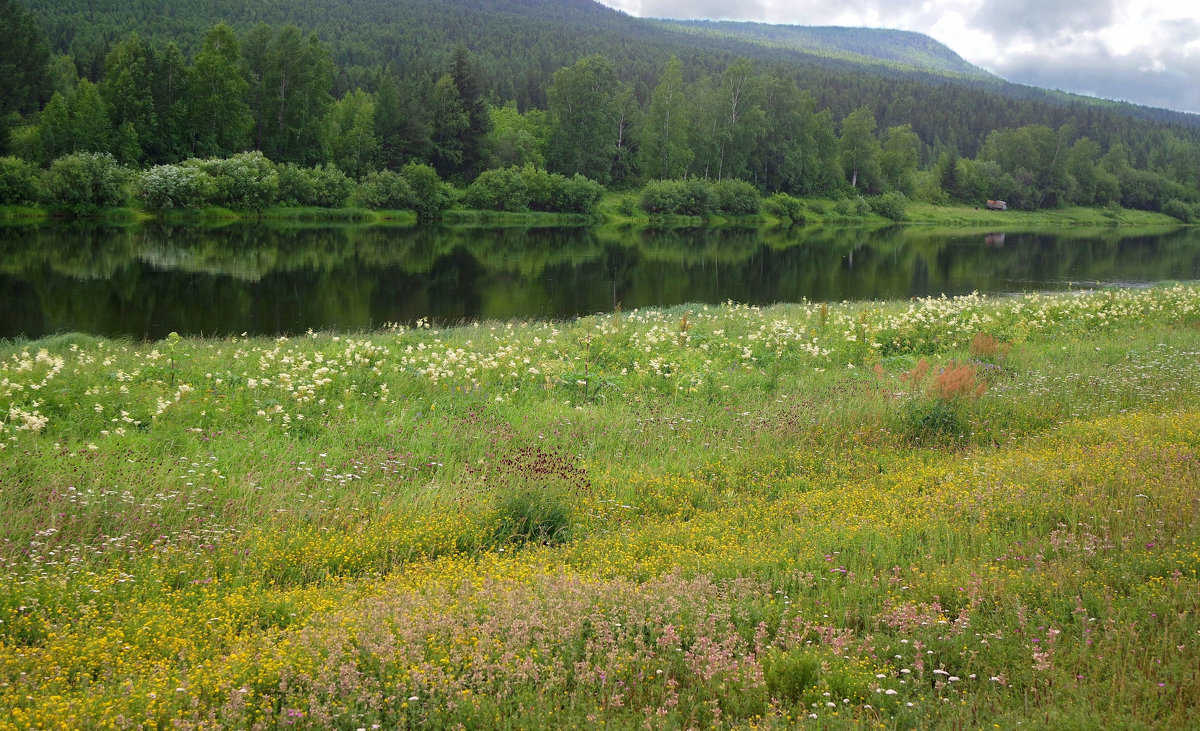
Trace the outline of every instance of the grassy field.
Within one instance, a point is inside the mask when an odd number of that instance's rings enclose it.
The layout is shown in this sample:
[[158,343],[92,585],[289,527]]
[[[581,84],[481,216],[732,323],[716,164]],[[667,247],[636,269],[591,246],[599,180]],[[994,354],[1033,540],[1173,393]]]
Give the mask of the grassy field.
[[1148,289],[830,305],[684,307],[623,312],[565,322],[490,322],[449,330],[396,326],[378,332],[135,343],[72,335],[0,346],[0,727],[123,728],[698,727],[1197,727],[1200,705],[1200,286],[1166,285]]

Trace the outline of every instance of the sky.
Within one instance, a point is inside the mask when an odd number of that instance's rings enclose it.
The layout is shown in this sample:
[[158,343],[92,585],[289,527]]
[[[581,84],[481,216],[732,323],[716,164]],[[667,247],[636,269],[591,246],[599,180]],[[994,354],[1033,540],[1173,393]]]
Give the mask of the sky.
[[639,17],[729,19],[800,25],[829,25],[892,28],[922,32],[945,44],[968,61],[1015,82],[1200,114],[1200,3],[1196,0],[599,0],[607,5]]

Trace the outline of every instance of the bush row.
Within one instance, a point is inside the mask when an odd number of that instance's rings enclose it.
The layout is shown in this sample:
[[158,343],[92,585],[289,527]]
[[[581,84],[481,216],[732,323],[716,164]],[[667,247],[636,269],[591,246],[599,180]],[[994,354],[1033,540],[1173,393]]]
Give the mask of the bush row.
[[672,180],[652,181],[642,189],[639,204],[642,210],[653,215],[676,215],[699,216],[711,214],[721,214],[737,216],[750,216],[758,213],[762,203],[760,195],[754,186],[744,181],[728,179],[714,182],[695,178],[686,180]]
[[[58,158],[44,171],[15,157],[0,158],[0,205],[44,204],[55,210],[84,215],[103,209],[128,205],[134,200],[149,211],[186,210],[218,205],[236,210],[257,211],[275,205],[335,208],[350,204],[372,209],[412,209],[422,221],[435,218],[455,201],[451,190],[428,165],[410,164],[397,171],[375,171],[356,183],[333,165],[305,168],[290,163],[275,164],[256,151],[221,159],[193,159],[138,171],[122,166],[109,154],[79,153]],[[621,211],[632,216],[634,205],[651,215],[703,215],[754,216],[761,211],[801,224],[805,219],[803,203],[781,192],[763,200],[756,188],[745,180],[654,180],[635,195],[627,196]],[[568,177],[527,166],[485,171],[463,192],[462,203],[469,208],[501,211],[536,211],[593,214],[605,188],[582,175]],[[857,218],[872,213],[897,221],[904,219],[907,200],[902,193],[892,192],[873,198],[841,199],[834,204],[834,215]],[[1163,212],[1189,222],[1200,215],[1191,205],[1173,199],[1163,206]]]
[[388,171],[373,172],[357,184],[334,166],[301,167],[290,163],[275,164],[256,151],[221,159],[190,159],[177,164],[159,165],[140,172],[120,165],[110,154],[78,153],[57,158],[46,171],[13,157],[0,158],[0,205],[44,204],[56,211],[86,215],[102,209],[126,206],[135,200],[148,211],[199,209],[210,205],[246,211],[259,211],[274,205],[338,208],[351,203],[374,209],[413,209],[421,219],[433,218],[453,202],[450,189],[429,165],[407,165],[398,172]]
[[581,175],[570,177],[537,169],[530,165],[484,171],[467,189],[463,198],[464,205],[472,209],[520,212],[532,210],[549,212],[587,214],[593,212],[604,191],[603,186]]

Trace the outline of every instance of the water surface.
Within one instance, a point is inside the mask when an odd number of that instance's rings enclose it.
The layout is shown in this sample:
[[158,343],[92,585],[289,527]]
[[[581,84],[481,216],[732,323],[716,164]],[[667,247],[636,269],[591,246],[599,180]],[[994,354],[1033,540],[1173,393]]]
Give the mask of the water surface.
[[37,337],[63,331],[159,339],[174,330],[182,334],[282,334],[324,329],[356,330],[426,318],[445,324],[478,319],[559,318],[638,307],[728,301],[762,304],[791,301],[902,298],[971,292],[1000,293],[1200,278],[1200,232],[1193,230],[1064,229],[1037,233],[949,233],[899,227],[882,230],[796,228],[792,230],[575,228],[571,229],[413,228],[345,225],[285,226],[243,221],[217,226],[154,223],[131,226],[55,222],[0,227],[0,337]]

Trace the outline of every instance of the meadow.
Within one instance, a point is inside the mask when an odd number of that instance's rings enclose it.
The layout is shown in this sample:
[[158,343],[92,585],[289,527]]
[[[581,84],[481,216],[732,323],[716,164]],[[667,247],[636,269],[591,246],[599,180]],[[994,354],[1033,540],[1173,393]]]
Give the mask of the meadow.
[[507,728],[1062,727],[1197,727],[1200,706],[1200,286],[1169,284],[1148,288],[830,304],[689,306],[620,312],[560,322],[485,322],[438,329],[423,321],[367,332],[129,342],[72,334],[0,345],[0,728]]

